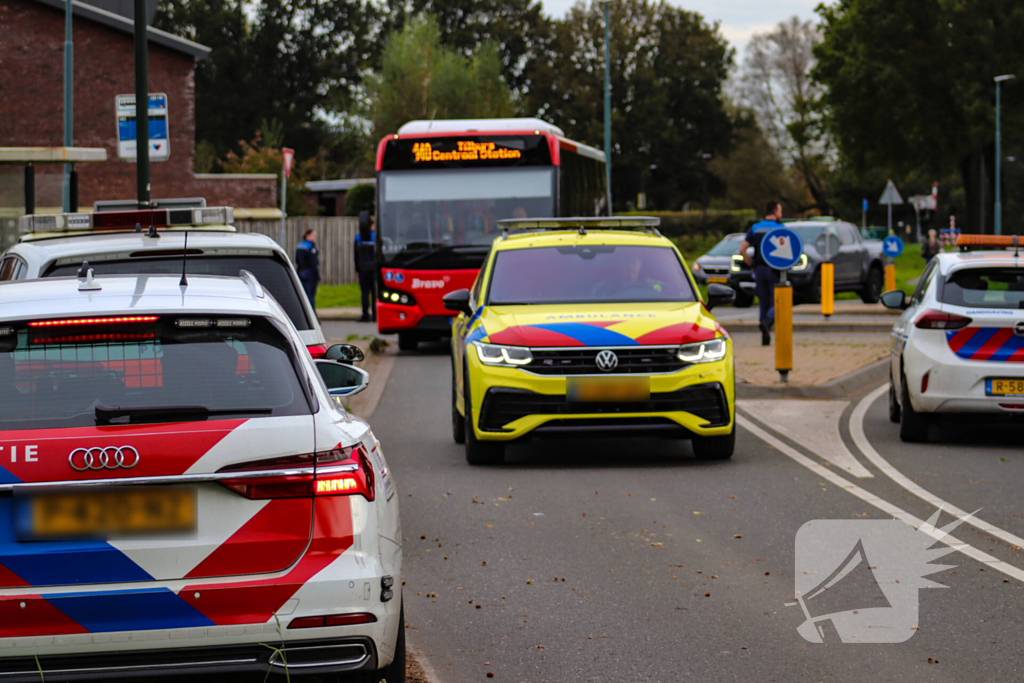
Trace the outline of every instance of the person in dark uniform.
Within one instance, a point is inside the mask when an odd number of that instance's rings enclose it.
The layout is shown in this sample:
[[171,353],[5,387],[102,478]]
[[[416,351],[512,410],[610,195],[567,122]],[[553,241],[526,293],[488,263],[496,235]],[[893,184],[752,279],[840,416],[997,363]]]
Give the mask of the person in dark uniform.
[[377,318],[376,311],[375,280],[376,279],[374,250],[375,238],[375,219],[366,211],[362,211],[360,217],[360,228],[354,239],[354,262],[356,271],[358,275],[361,295],[362,313],[360,322],[376,322]]
[[317,244],[317,232],[313,229],[307,229],[303,234],[303,238],[297,247],[295,257],[295,265],[304,290],[311,306],[315,310],[315,300],[317,287],[320,280],[319,255]]
[[[739,248],[739,252],[751,268],[755,284],[755,290],[759,303],[759,327],[762,333],[762,346],[768,346],[771,342],[770,333],[774,324],[774,290],[779,274],[764,261],[761,251],[761,244],[765,233],[774,228],[781,226],[782,208],[780,202],[772,200],[766,204],[764,220],[751,226]],[[753,247],[754,253],[752,257],[747,254],[748,247]]]

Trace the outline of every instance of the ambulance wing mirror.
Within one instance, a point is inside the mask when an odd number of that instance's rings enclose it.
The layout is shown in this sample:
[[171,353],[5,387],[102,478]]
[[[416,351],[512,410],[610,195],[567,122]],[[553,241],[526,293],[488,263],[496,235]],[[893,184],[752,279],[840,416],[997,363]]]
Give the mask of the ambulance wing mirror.
[[456,311],[468,315],[472,315],[473,311],[470,305],[470,291],[467,289],[460,289],[449,293],[443,297],[443,301],[445,308],[451,311]]

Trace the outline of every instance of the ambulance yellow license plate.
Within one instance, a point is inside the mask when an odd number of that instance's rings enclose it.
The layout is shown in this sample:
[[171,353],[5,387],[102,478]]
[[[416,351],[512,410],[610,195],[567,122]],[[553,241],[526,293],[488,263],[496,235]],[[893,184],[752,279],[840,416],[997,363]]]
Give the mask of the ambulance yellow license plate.
[[102,537],[139,533],[186,531],[196,528],[196,490],[191,487],[112,487],[99,490],[82,490],[34,495],[29,501],[26,535],[39,539],[51,538]]
[[994,396],[1024,396],[1024,378],[993,378],[986,380],[987,395]]
[[724,284],[728,282],[728,277],[708,277],[708,282],[713,283]]
[[650,378],[646,376],[636,377],[624,376],[620,377],[571,377],[567,379],[567,397],[570,402],[646,402],[650,400]]

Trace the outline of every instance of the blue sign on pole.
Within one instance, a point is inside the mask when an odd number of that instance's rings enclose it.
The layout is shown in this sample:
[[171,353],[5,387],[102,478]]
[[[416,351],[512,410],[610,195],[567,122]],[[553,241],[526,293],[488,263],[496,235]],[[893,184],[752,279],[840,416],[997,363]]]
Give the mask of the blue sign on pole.
[[882,249],[885,256],[893,258],[900,256],[904,249],[904,244],[901,238],[894,235],[890,235],[883,240]]
[[761,243],[760,250],[761,255],[767,265],[776,270],[787,270],[797,264],[803,252],[803,244],[798,234],[793,229],[783,226],[772,229],[765,233]]
[[862,211],[866,212],[868,209],[868,201],[866,198],[862,200]]

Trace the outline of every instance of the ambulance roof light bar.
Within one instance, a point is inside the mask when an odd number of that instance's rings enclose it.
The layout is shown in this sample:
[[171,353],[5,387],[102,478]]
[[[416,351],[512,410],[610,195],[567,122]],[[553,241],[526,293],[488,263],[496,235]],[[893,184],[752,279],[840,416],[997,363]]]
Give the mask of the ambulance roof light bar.
[[503,229],[503,239],[507,239],[510,232],[535,231],[578,230],[581,235],[590,230],[620,230],[624,229],[645,230],[653,234],[660,234],[657,229],[660,224],[660,218],[643,216],[612,216],[610,217],[576,217],[554,218],[518,218],[498,220],[497,225]]
[[1014,249],[1014,257],[1019,257],[1020,241],[1019,235],[993,235],[961,234],[957,239],[957,245],[962,252],[975,250],[996,249]]
[[93,213],[35,214],[23,216],[19,219],[19,230],[21,234],[115,231],[134,231],[138,225],[144,228],[178,228],[234,225],[233,207],[218,207],[155,209],[124,211],[113,211]]

